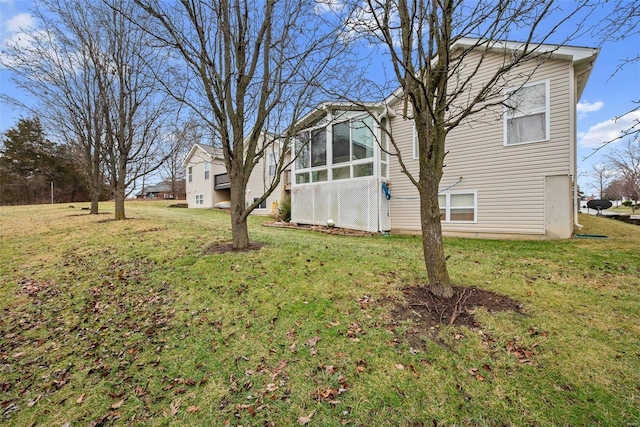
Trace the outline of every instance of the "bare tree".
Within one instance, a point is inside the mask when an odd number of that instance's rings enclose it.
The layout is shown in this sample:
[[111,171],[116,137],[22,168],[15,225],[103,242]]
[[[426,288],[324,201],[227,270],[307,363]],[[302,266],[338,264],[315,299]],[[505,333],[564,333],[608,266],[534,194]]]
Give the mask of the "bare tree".
[[624,141],[622,146],[611,149],[610,153],[606,156],[612,169],[616,171],[620,176],[619,180],[622,188],[621,193],[626,197],[633,200],[637,203],[640,198],[640,139],[628,139]]
[[154,48],[147,33],[115,11],[115,6],[127,11],[140,23],[144,17],[136,16],[131,2],[116,0],[89,3],[78,0],[43,0],[36,12],[43,28],[30,30],[28,43],[17,42],[11,49],[7,66],[17,74],[17,84],[41,101],[38,110],[53,123],[61,136],[69,143],[82,147],[82,163],[87,173],[92,191],[92,212],[97,213],[97,205],[104,178],[109,180],[115,202],[115,219],[125,219],[124,203],[126,195],[137,178],[156,170],[164,158],[157,153],[158,143],[163,135],[162,123],[171,105],[165,100],[152,71],[162,69],[163,51]]
[[[446,152],[445,143],[448,133],[477,113],[505,103],[504,92],[507,77],[525,79],[531,72],[518,67],[526,62],[541,63],[553,53],[545,43],[558,28],[582,9],[583,3],[564,4],[572,10],[563,10],[553,2],[521,1],[484,1],[466,2],[455,0],[366,0],[349,22],[352,34],[363,34],[375,43],[382,45],[390,57],[395,80],[400,86],[400,95],[404,103],[404,117],[414,119],[419,151],[419,173],[416,177],[408,169],[392,135],[388,134],[395,155],[403,172],[419,191],[423,249],[430,290],[435,296],[448,298],[454,295],[447,269],[441,229],[438,193]],[[484,66],[495,50],[505,53],[503,61],[494,70]],[[515,32],[522,41],[516,45],[501,42],[510,39]],[[517,109],[517,96],[511,95],[515,100],[506,106]],[[575,32],[581,32],[580,25],[572,27]]]
[[[640,61],[640,51],[637,40],[640,35],[640,0],[616,0],[610,4],[600,5],[609,8],[601,21],[593,30],[594,36],[600,39],[601,44],[608,42],[629,42],[624,45],[629,55],[621,59],[610,78],[612,78],[626,67],[636,64]],[[607,141],[602,141],[602,145],[594,149],[585,159],[589,158],[604,147],[614,142],[629,138],[640,138],[640,117],[636,112],[640,111],[640,99],[631,99],[635,106],[612,119],[617,121],[626,116],[632,116],[632,122],[630,126],[622,130],[618,136]]]
[[125,199],[136,179],[157,170],[170,153],[160,154],[161,143],[165,132],[163,125],[172,107],[154,75],[162,69],[167,57],[163,50],[155,47],[149,33],[141,29],[145,19],[131,1],[105,0],[89,7],[92,12],[94,31],[98,31],[102,39],[100,60],[96,65],[96,77],[105,123],[105,138],[104,153],[115,202],[115,216],[117,220],[125,219]]
[[[205,1],[201,0],[181,0],[171,3],[158,0],[134,0],[157,24],[146,29],[157,38],[157,42],[172,52],[176,59],[169,67],[174,73],[170,80],[162,80],[170,94],[193,111],[221,144],[230,182],[231,222],[234,249],[243,249],[250,245],[246,218],[279,184],[282,171],[287,165],[284,160],[295,134],[293,127],[299,117],[318,101],[320,90],[327,82],[345,81],[344,76],[338,79],[336,73],[349,74],[346,57],[337,65],[336,59],[345,52],[346,45],[324,16],[322,4],[311,0],[292,0],[249,2],[238,0]],[[280,157],[276,173],[263,194],[252,202],[246,200],[246,186],[254,167],[275,146]],[[336,25],[340,21],[332,10],[329,14]]]
[[190,120],[177,127],[168,137],[165,143],[165,151],[169,154],[162,166],[160,170],[163,180],[170,185],[172,194],[177,198],[179,194],[183,194],[185,190],[184,180],[185,176],[185,171],[183,163],[190,148],[194,143],[200,142],[203,136],[198,122],[194,120]]
[[104,175],[102,167],[102,151],[104,140],[104,130],[103,109],[98,91],[95,59],[100,45],[98,32],[94,30],[85,2],[62,2],[58,0],[43,0],[33,12],[40,23],[40,28],[24,29],[29,32],[26,40],[19,40],[7,47],[2,65],[12,71],[16,85],[39,101],[37,107],[29,108],[18,99],[7,98],[3,94],[3,99],[24,109],[36,111],[55,133],[57,138],[74,147],[72,151],[80,154],[76,159],[85,173],[89,187],[92,214],[98,214],[98,205],[104,185]]
[[588,175],[596,181],[590,184],[591,188],[598,194],[598,199],[605,199],[607,194],[606,190],[610,185],[613,181],[617,174],[609,165],[605,164],[597,164],[592,166],[592,170]]

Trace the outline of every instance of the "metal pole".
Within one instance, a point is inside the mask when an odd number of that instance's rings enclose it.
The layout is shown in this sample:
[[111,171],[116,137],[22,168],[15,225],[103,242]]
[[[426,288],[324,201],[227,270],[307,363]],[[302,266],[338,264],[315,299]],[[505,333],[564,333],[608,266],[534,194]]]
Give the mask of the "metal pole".
[[52,180],[51,185],[51,204],[54,204],[54,183]]

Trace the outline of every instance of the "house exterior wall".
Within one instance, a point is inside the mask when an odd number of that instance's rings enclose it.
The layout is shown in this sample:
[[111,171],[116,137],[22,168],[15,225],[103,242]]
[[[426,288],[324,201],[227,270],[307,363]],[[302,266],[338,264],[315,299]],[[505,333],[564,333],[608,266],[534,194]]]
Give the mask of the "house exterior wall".
[[[381,139],[379,126],[366,111],[356,109],[352,110],[326,109],[323,117],[309,127],[315,132],[323,128],[326,133],[326,163],[315,167],[311,166],[300,170],[293,168],[293,183],[291,193],[292,203],[291,222],[304,224],[325,225],[330,221],[340,228],[350,228],[373,232],[388,229],[388,204],[381,191],[381,183],[386,180],[381,169],[381,155],[377,140]],[[353,120],[350,132],[350,151],[347,155],[348,160],[342,159],[334,163],[334,126],[343,125]],[[366,155],[357,155],[358,141],[354,135],[354,131],[365,129],[364,123],[368,123],[371,145]],[[321,170],[326,172],[326,178],[317,182],[296,183],[296,173],[306,174]],[[364,164],[372,166],[370,172],[363,176],[357,176],[356,169]],[[336,170],[348,168],[349,178],[340,179],[334,176]]]
[[[185,165],[186,173],[186,197],[189,208],[213,208],[218,203],[230,200],[230,189],[216,190],[214,176],[227,173],[223,158],[212,158],[209,154],[198,148],[193,150]],[[254,169],[247,184],[246,201],[252,203],[254,197],[260,197],[271,184],[274,177],[268,177],[268,159],[261,159]],[[284,196],[287,197],[282,180],[277,187],[267,199],[265,209],[255,209],[251,214],[266,215],[276,214]],[[208,179],[205,178],[205,165],[206,161],[211,162]],[[196,204],[196,197],[202,196],[202,204]],[[189,167],[192,167],[192,181],[189,181]],[[288,153],[284,158],[287,164],[290,160]]]
[[[260,159],[258,163],[253,170],[247,185],[246,202],[249,204],[253,203],[254,198],[262,196],[265,192],[273,183],[275,176],[269,174],[269,162],[268,157],[272,150],[268,150],[264,157]],[[278,209],[281,204],[284,196],[285,198],[282,179],[275,190],[269,195],[265,201],[263,209],[257,208],[252,211],[252,214],[261,215],[274,215],[278,213]],[[274,152],[278,159],[280,152]],[[281,177],[284,178],[284,172]]]
[[[210,171],[209,179],[205,179],[205,163],[212,160],[209,155],[198,149],[194,151],[193,155],[189,158],[186,167],[186,197],[189,208],[211,208],[214,202],[213,187],[213,171]],[[196,196],[202,196],[203,200],[203,204],[196,204]],[[191,181],[189,171],[190,166],[192,168]]]
[[[548,80],[550,99],[550,140],[508,146],[504,146],[504,126],[502,106],[473,117],[466,123],[462,123],[450,133],[447,139],[444,174],[439,189],[454,193],[476,192],[476,222],[442,222],[443,234],[478,237],[503,238],[523,237],[528,238],[545,238],[548,221],[545,218],[545,177],[564,175],[569,181],[573,175],[572,148],[573,141],[571,129],[575,105],[575,98],[571,90],[571,61],[550,60],[542,64],[528,63],[516,69],[508,86],[519,86],[527,81],[519,75],[533,74],[530,83]],[[390,165],[392,232],[420,232],[420,223],[418,192],[401,170],[397,161],[393,156]],[[403,119],[401,112],[390,120],[392,131],[410,171],[417,176],[418,160],[412,158],[413,142],[413,120]],[[502,61],[502,55],[493,54],[491,61],[486,61],[476,79],[480,85]],[[572,217],[572,204],[554,205],[554,213],[562,217]],[[571,236],[572,222],[562,221],[562,230],[555,229],[553,234],[546,237]]]

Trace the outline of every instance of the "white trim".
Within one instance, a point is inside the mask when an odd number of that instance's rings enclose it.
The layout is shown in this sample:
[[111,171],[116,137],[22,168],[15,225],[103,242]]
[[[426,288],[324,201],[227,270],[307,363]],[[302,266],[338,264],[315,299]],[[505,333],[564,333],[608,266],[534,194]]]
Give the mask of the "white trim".
[[[299,133],[308,133],[311,135],[318,130],[323,130],[325,134],[326,150],[325,149],[326,161],[325,165],[317,166],[311,166],[312,138],[309,141],[307,149],[309,156],[309,166],[304,168],[297,168],[297,160],[293,163],[292,173],[293,177],[291,186],[315,184],[319,184],[336,181],[375,177],[379,174],[379,167],[377,166],[380,156],[378,151],[377,134],[378,126],[372,115],[366,112],[358,111],[356,112],[345,112],[344,116],[335,122],[328,113],[327,118],[331,119],[313,127],[302,129]],[[344,162],[336,163],[333,162],[333,127],[341,124],[347,124],[349,131],[349,160]],[[354,128],[353,123],[362,123],[362,128],[367,128],[370,126],[372,156],[353,160],[353,136]],[[360,177],[354,177],[353,166],[372,164],[372,174]],[[349,177],[337,180],[333,177],[333,169],[347,167],[349,168]],[[311,174],[323,170],[327,170],[327,179],[324,181],[313,181]],[[308,182],[304,183],[296,183],[296,177],[300,174],[308,174]],[[368,119],[371,121],[370,125],[364,122]]]
[[419,157],[418,137],[415,122],[413,119],[412,134],[413,159],[418,159]]
[[[445,219],[440,222],[447,223],[455,224],[464,223],[477,223],[478,216],[477,197],[477,190],[459,190],[461,191],[439,192],[437,196],[445,196],[446,205],[444,206],[445,212]],[[451,210],[450,201],[451,195],[468,195],[472,194],[474,198],[474,202],[473,206],[462,206],[456,207],[453,209],[460,208],[473,208],[474,220],[451,220]]]
[[503,146],[508,147],[525,144],[536,143],[550,140],[550,79],[545,79],[540,81],[530,82],[521,86],[513,87],[505,89],[503,92],[505,99],[508,99],[508,94],[524,88],[544,84],[545,86],[545,135],[544,139],[541,139],[511,143],[508,143],[508,123],[509,119],[525,117],[532,114],[538,114],[543,111],[537,111],[527,114],[516,112],[511,115],[509,113],[509,108],[505,105],[503,108]]

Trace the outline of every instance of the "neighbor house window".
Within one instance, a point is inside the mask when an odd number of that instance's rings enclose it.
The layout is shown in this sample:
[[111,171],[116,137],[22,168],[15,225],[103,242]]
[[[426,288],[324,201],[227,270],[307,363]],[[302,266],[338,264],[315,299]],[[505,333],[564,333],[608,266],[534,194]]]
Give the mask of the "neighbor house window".
[[418,138],[417,132],[415,124],[415,120],[414,122],[412,131],[413,147],[413,159],[418,159],[419,155],[419,151]]
[[[264,200],[255,208],[258,209],[266,209],[266,200]],[[257,200],[259,200],[260,199],[256,197],[256,198],[253,199],[254,204]]]
[[193,168],[191,165],[188,169],[188,182],[192,182],[193,178]]
[[534,142],[544,141],[549,139],[550,110],[549,97],[549,80],[525,85],[519,88],[507,90],[505,94],[504,135],[504,145],[512,145]]
[[441,221],[446,222],[476,222],[476,214],[477,208],[476,206],[477,192],[470,192],[468,193],[443,193],[439,194],[438,199],[440,210]]
[[211,162],[205,162],[204,167],[204,179],[207,180],[211,177],[210,176]]
[[195,204],[198,205],[203,205],[204,203],[204,196],[202,195],[195,195]]
[[273,153],[273,152],[268,154],[268,175],[269,177],[273,177],[276,175],[277,167],[278,153]]

